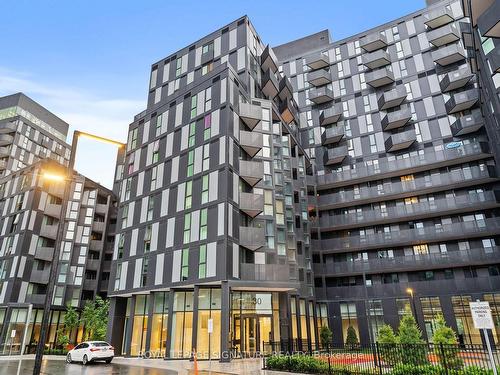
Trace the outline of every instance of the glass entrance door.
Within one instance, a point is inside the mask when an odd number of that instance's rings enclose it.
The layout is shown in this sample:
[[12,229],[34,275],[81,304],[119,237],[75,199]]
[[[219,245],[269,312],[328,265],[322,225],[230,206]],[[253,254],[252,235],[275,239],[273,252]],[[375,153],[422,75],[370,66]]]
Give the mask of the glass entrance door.
[[241,352],[243,356],[254,356],[257,352],[261,352],[266,350],[264,343],[272,341],[272,316],[253,316],[243,316],[241,320]]

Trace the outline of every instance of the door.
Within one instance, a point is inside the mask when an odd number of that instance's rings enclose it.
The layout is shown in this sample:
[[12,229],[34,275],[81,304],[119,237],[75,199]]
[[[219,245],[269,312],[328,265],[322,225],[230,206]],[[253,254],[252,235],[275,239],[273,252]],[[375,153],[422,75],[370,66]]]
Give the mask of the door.
[[258,339],[257,335],[258,325],[257,326],[258,318],[256,317],[244,317],[243,319],[244,323],[242,327],[243,331],[242,338],[243,336],[242,349],[242,353],[245,353],[250,356],[254,354],[258,349],[257,347],[258,343]]
[[263,343],[268,343],[273,340],[272,329],[272,316],[243,316],[241,320],[241,352],[247,356],[251,356],[258,352],[265,352],[269,350],[269,345]]
[[272,351],[270,343],[273,341],[272,328],[272,320],[271,316],[260,316],[258,319],[258,341],[257,350],[262,353],[267,354]]

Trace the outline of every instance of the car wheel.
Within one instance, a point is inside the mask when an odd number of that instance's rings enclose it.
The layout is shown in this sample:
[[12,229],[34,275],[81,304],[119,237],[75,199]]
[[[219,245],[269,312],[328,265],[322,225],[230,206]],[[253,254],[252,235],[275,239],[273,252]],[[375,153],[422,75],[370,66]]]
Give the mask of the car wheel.
[[110,359],[106,359],[105,362],[106,363],[108,364],[111,363],[112,359],[113,358],[108,358]]
[[72,364],[72,360],[71,355],[69,352],[66,357],[66,362],[70,364],[71,362]]
[[88,363],[88,359],[87,355],[84,355],[82,360],[82,364],[85,365],[89,364]]

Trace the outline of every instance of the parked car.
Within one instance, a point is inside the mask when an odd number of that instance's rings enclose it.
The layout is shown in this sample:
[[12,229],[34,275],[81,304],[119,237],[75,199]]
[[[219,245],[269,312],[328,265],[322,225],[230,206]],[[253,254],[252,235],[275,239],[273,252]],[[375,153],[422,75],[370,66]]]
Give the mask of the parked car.
[[76,346],[76,347],[69,351],[66,357],[66,362],[68,363],[77,362],[81,362],[84,366],[90,362],[101,361],[105,361],[106,363],[110,363],[114,356],[114,349],[109,343],[102,341],[89,341],[87,342],[83,342]]

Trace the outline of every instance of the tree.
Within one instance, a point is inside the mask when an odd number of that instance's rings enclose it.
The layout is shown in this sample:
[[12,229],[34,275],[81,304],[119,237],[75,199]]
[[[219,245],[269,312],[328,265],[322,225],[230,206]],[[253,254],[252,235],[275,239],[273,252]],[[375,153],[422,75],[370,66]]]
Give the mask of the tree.
[[106,337],[107,326],[108,322],[109,304],[109,300],[104,300],[98,295],[94,301],[87,301],[82,312],[82,322],[84,325],[86,338],[92,340],[104,340]]
[[332,340],[332,335],[333,337],[331,330],[326,326],[322,326],[320,329],[320,338],[321,344],[323,348],[329,349],[330,344]]
[[443,366],[447,366],[456,369],[462,368],[463,362],[459,356],[458,343],[457,337],[453,329],[447,326],[443,316],[439,314],[436,319],[435,324],[435,330],[432,339],[434,345],[434,349],[439,361]]
[[380,345],[378,347],[380,354],[382,359],[386,364],[393,365],[398,362],[399,357],[397,348],[398,338],[390,325],[385,324],[379,329],[378,334],[377,341]]
[[79,317],[78,313],[74,307],[67,305],[66,312],[62,323],[62,327],[58,329],[57,336],[57,341],[58,345],[64,348],[71,343],[71,334],[74,329],[78,328],[79,324],[80,324]]
[[359,342],[358,339],[356,331],[353,326],[349,326],[347,330],[346,345],[352,347],[358,345]]
[[404,315],[401,319],[398,331],[398,341],[403,347],[405,359],[405,363],[416,365],[428,364],[427,351],[427,346],[422,338],[422,333],[417,325],[417,324],[413,315]]

